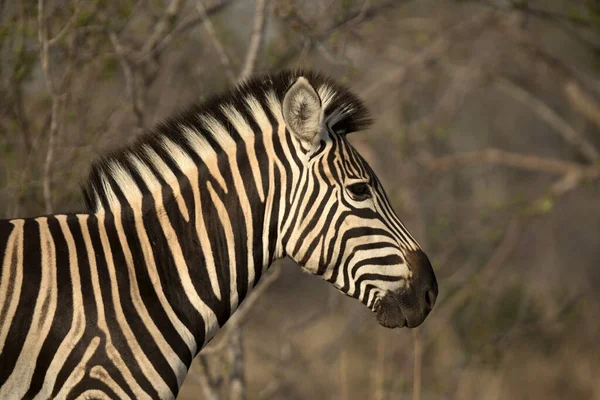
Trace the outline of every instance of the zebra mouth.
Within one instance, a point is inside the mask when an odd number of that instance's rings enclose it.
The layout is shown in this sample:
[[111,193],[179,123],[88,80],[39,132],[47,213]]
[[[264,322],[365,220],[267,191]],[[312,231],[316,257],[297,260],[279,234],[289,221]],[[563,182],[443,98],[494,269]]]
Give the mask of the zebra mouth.
[[393,329],[394,328],[401,328],[408,325],[407,320],[401,309],[400,303],[392,293],[388,293],[379,302],[375,311],[377,320],[379,324],[387,328]]

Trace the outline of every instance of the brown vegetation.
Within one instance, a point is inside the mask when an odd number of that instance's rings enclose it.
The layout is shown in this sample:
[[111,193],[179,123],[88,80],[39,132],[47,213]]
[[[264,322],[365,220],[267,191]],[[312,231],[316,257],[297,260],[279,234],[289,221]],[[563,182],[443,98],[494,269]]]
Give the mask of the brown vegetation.
[[83,202],[78,186],[95,156],[121,144],[182,107],[256,73],[300,66],[323,70],[345,82],[368,103],[377,124],[352,139],[379,174],[398,212],[431,257],[441,287],[436,308],[421,328],[386,331],[362,305],[335,292],[333,288],[283,261],[268,275],[209,347],[198,356],[178,398],[335,399],[365,398],[382,399],[600,399],[600,297],[595,289],[600,283],[600,81],[600,9],[592,0],[391,0],[124,0],[45,0],[17,2],[0,0],[0,217],[30,216],[50,212],[81,210]]

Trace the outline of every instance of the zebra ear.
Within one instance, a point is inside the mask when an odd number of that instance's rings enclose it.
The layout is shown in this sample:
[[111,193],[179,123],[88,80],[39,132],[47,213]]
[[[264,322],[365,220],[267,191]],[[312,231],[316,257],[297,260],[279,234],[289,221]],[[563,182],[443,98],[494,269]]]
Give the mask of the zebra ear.
[[285,95],[282,106],[283,110],[283,117],[289,130],[300,140],[306,143],[315,144],[319,141],[322,128],[323,118],[323,113],[321,99],[312,85],[303,77],[299,77],[293,85],[288,90]]

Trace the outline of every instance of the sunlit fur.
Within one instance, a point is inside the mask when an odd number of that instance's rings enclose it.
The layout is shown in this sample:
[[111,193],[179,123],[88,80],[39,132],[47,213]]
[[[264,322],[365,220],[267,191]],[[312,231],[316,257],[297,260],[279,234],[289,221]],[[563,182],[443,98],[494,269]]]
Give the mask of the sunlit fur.
[[[347,134],[368,126],[366,108],[347,89],[316,73],[297,71],[256,78],[231,91],[194,106],[163,123],[129,145],[112,152],[94,163],[84,189],[88,213],[48,215],[40,218],[0,220],[0,398],[174,398],[195,355],[223,325],[274,260],[289,255],[305,269],[328,280],[341,290],[375,310],[382,294],[411,284],[411,272],[404,254],[419,247],[395,215],[375,175],[346,139]],[[317,91],[323,114],[320,140],[308,146],[289,133],[282,115],[282,102],[287,90],[302,75]],[[359,201],[353,199],[346,186],[357,181],[369,182],[372,198]]]

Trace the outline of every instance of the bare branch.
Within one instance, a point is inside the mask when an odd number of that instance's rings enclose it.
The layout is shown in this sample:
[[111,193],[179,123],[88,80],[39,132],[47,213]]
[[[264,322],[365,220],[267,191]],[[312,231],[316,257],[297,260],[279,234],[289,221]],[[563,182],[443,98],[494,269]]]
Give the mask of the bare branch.
[[[364,22],[376,16],[383,11],[398,4],[397,0],[388,0],[373,6],[361,7],[361,10],[349,13],[344,17],[320,32],[313,33],[309,25],[299,17],[297,13],[284,13],[284,21],[296,24],[302,27],[304,38],[303,48],[300,54],[305,54],[310,50],[327,39],[334,33],[346,27],[355,26],[360,22]],[[298,48],[290,47],[289,51],[281,56],[277,63],[272,67],[277,68],[282,67],[296,57],[298,53]]]
[[508,223],[501,241],[492,254],[486,263],[470,282],[469,286],[465,286],[459,291],[451,297],[443,302],[438,309],[435,316],[435,327],[432,334],[429,337],[429,343],[439,334],[444,330],[454,313],[474,292],[477,289],[489,281],[490,278],[494,276],[498,268],[504,264],[515,248],[521,233],[522,216],[514,216]]
[[38,23],[38,38],[40,45],[40,62],[43,73],[46,86],[48,91],[51,96],[55,95],[55,90],[49,69],[49,48],[47,28],[45,17],[45,7],[44,0],[38,0],[38,13],[37,17]]
[[339,357],[340,379],[340,393],[339,398],[342,400],[349,400],[348,385],[348,375],[347,368],[348,370],[347,361],[347,353],[345,349],[341,349]]
[[[562,178],[551,186],[549,190],[534,200],[519,214],[513,216],[506,227],[502,240],[486,263],[468,285],[464,287],[449,299],[443,302],[435,318],[436,324],[435,333],[431,335],[427,343],[431,343],[432,339],[442,332],[448,321],[454,313],[473,293],[477,289],[483,286],[497,275],[497,271],[508,259],[516,247],[525,222],[532,217],[546,211],[539,204],[550,196],[557,198],[576,188],[583,182],[600,179],[600,168],[596,166],[579,166],[561,161],[553,160],[558,162],[557,164],[549,163],[542,168],[546,172],[559,173],[558,170],[563,169]],[[544,165],[544,161],[538,165]]]
[[152,33],[143,46],[141,52],[143,55],[150,54],[160,41],[173,26],[181,5],[181,0],[172,0],[171,2],[165,11],[164,15],[160,19],[155,26]]
[[413,335],[413,350],[414,354],[413,369],[413,387],[412,400],[420,400],[421,396],[421,384],[422,362],[422,342],[420,336],[420,331],[417,329],[413,329],[412,333]]
[[202,0],[198,0],[196,4],[197,9],[203,22],[203,25],[219,57],[221,63],[225,71],[225,74],[232,84],[236,84],[236,78],[229,59],[224,47],[219,39],[212,23],[209,17],[205,6]]
[[584,169],[573,171],[567,174],[550,188],[550,194],[555,197],[559,197],[575,189],[582,183],[600,179],[600,168],[596,167],[589,167]]
[[219,400],[220,397],[218,393],[218,386],[210,377],[209,366],[207,360],[201,353],[198,357],[199,364],[199,368],[198,373],[194,374],[188,374],[197,379],[199,384],[202,389],[202,392],[204,400]]
[[48,46],[52,47],[61,41],[70,31],[73,27],[76,20],[79,14],[80,8],[80,0],[76,0],[74,6],[74,10],[72,15],[68,21],[58,34],[52,38],[48,40]]
[[[40,62],[43,73],[45,84],[52,101],[49,131],[48,144],[43,166],[43,195],[45,208],[45,212],[49,214],[53,212],[52,195],[52,168],[56,143],[59,129],[58,125],[59,111],[65,99],[65,95],[63,92],[70,79],[72,71],[73,64],[74,42],[71,42],[68,49],[69,59],[60,88],[61,93],[59,93],[53,81],[49,63],[49,51],[50,43],[48,39],[48,32],[45,17],[45,7],[44,0],[38,0],[38,12],[37,16],[38,28],[38,38],[40,46]],[[62,39],[70,30],[71,25],[67,25],[60,34]]]
[[460,153],[440,157],[430,160],[424,161],[425,165],[432,171],[446,171],[454,168],[482,164],[502,165],[537,172],[543,172],[558,175],[565,175],[588,167],[587,166],[557,159],[515,153],[493,148],[484,149],[484,150]]
[[379,332],[377,335],[377,352],[376,365],[374,371],[374,378],[375,382],[374,386],[373,395],[374,400],[385,400],[385,355],[386,349],[385,336]]
[[359,12],[356,16],[351,19],[345,24],[346,26],[359,24],[359,23],[363,21],[367,14],[367,10],[368,12],[370,8],[370,0],[365,0],[363,3]]
[[242,303],[236,312],[234,313],[221,330],[219,343],[204,348],[201,352],[202,355],[221,352],[229,342],[233,330],[242,325],[246,317],[252,309],[257,301],[261,296],[278,278],[281,272],[281,267],[275,267],[275,269],[263,276],[256,287],[251,291],[247,297]]
[[[203,21],[203,16],[190,16],[175,26],[172,30],[167,33],[147,52],[143,54],[137,62],[142,62],[155,55],[161,52],[172,43],[173,40],[181,34],[194,27],[199,23]],[[210,16],[225,9],[228,5],[233,4],[233,0],[222,0],[221,2],[206,8],[206,14]]]
[[[542,172],[561,176],[559,180],[551,186],[547,194],[553,197],[559,197],[576,188],[583,182],[600,179],[600,167],[593,165],[584,165],[551,158],[507,152],[499,149],[490,148],[485,150],[455,154],[421,161],[431,172],[442,171],[447,171],[454,168],[481,164],[502,165],[537,172]],[[538,213],[537,201],[532,204],[527,213]]]
[[230,388],[230,399],[235,400],[244,400],[246,397],[246,388],[244,374],[244,358],[241,328],[238,326],[233,329],[230,340],[229,353],[230,378],[229,382]]
[[253,28],[244,64],[239,75],[238,81],[242,81],[245,80],[251,76],[254,70],[258,53],[261,46],[264,32],[265,11],[267,0],[256,0],[256,7]]
[[50,215],[53,211],[52,196],[52,167],[54,156],[55,147],[58,131],[58,121],[59,101],[52,100],[51,120],[48,143],[46,154],[43,166],[43,195],[45,208],[45,212]]
[[486,27],[488,22],[495,14],[489,10],[483,10],[476,14],[471,18],[469,18],[446,31],[435,41],[421,51],[415,54],[407,63],[393,70],[392,72],[361,91],[363,98],[368,98],[376,95],[385,85],[394,84],[400,84],[406,77],[410,70],[419,68],[430,60],[440,56],[447,51],[452,41],[452,37],[457,34],[467,31],[472,34],[481,28]]
[[573,106],[575,108],[593,122],[600,129],[600,105],[584,92],[578,84],[574,82],[569,82],[563,87],[567,97]]
[[494,82],[498,88],[530,107],[539,117],[551,126],[568,142],[577,148],[581,154],[585,156],[589,161],[594,162],[598,161],[600,157],[599,153],[593,145],[583,137],[568,123],[547,105],[531,93],[520,87],[508,80],[503,78],[497,77]]
[[144,118],[143,105],[141,104],[137,94],[135,78],[133,71],[129,62],[125,51],[121,45],[116,34],[112,31],[109,36],[114,49],[124,74],[128,96],[132,105],[134,113],[137,118],[138,128],[143,129],[144,127]]
[[528,31],[516,26],[520,22],[516,18],[503,18],[499,26],[504,37],[522,48],[538,62],[542,63],[544,67],[549,68],[559,75],[568,80],[572,80],[589,90],[595,90],[593,91],[600,94],[600,81],[594,77],[583,71],[578,67],[577,63],[567,63],[555,55],[544,50],[546,46],[543,46],[540,42],[539,35],[533,35]]

